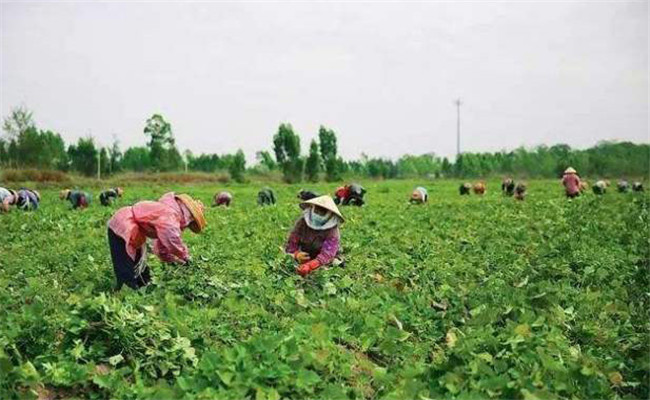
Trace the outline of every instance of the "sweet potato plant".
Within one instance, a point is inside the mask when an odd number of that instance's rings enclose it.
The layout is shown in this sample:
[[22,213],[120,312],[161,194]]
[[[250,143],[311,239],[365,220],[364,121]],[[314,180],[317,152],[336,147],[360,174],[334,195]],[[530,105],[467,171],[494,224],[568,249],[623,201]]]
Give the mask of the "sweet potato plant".
[[[347,221],[341,229],[346,266],[321,269],[304,279],[294,273],[293,262],[281,252],[287,233],[299,215],[296,194],[303,187],[330,194],[336,185],[276,185],[278,205],[258,208],[255,195],[262,185],[131,186],[113,209],[93,204],[87,210],[73,211],[57,198],[57,190],[42,190],[43,202],[37,213],[13,211],[0,217],[0,398],[184,399],[468,399],[483,398],[540,399],[649,398],[649,195],[609,193],[601,198],[590,194],[568,202],[557,181],[529,181],[529,195],[523,203],[500,195],[497,181],[489,182],[486,196],[458,196],[456,181],[363,182],[368,190],[366,206],[342,208]],[[208,229],[201,235],[183,234],[193,258],[192,267],[166,266],[150,255],[154,284],[138,292],[125,288],[116,293],[106,236],[106,223],[116,208],[143,199],[155,199],[170,189],[191,194],[209,204],[212,194],[225,188],[235,194],[231,208],[207,208]],[[429,188],[429,205],[408,205],[409,192],[419,184]]]

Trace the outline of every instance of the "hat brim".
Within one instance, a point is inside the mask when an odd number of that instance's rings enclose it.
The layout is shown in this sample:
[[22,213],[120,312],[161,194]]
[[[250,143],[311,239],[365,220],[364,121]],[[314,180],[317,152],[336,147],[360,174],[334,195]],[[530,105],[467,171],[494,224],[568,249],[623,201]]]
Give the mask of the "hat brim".
[[202,208],[196,200],[192,199],[189,195],[183,194],[176,196],[180,201],[184,203],[187,208],[190,212],[194,220],[187,226],[195,233],[200,233],[205,227],[207,223],[206,222],[204,214],[201,208]]
[[341,223],[345,222],[345,219],[334,202],[330,196],[324,195],[326,196],[321,196],[302,202],[299,206],[304,209],[310,206],[317,206],[327,210],[331,212],[341,219]]

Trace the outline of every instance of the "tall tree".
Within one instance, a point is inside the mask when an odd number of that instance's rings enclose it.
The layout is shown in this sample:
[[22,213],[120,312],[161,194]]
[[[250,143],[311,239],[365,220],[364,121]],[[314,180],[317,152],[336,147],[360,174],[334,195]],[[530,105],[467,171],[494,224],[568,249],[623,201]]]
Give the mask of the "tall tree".
[[319,136],[321,155],[325,166],[326,178],[329,181],[335,181],[340,179],[340,173],[342,161],[337,157],[337,139],[334,131],[321,125],[319,129]]
[[33,117],[33,113],[24,106],[20,106],[12,109],[9,115],[3,119],[3,129],[9,139],[17,138],[20,134],[24,133],[27,129],[36,127]]
[[277,164],[273,159],[271,155],[268,151],[260,151],[256,153],[256,159],[260,165],[271,171],[275,170],[277,168]]
[[301,182],[303,173],[304,161],[300,155],[300,138],[293,130],[292,124],[286,124],[282,123],[279,127],[277,132],[273,139],[275,153],[277,162],[280,166],[283,172],[284,180],[289,183]]
[[151,159],[149,150],[147,147],[140,146],[128,148],[125,152],[121,164],[124,170],[140,172],[148,170],[151,166]]
[[245,178],[244,177],[246,160],[243,152],[240,148],[233,158],[230,164],[228,169],[232,179],[239,183],[244,182]]
[[68,154],[71,164],[71,168],[75,171],[87,176],[92,176],[97,173],[98,151],[95,145],[94,140],[91,136],[87,138],[79,138],[76,145],[69,146],[68,150]]
[[319,174],[321,171],[321,162],[318,143],[314,140],[311,140],[309,155],[306,161],[305,170],[305,174],[307,178],[310,182],[317,182],[319,178]]
[[172,131],[171,124],[164,119],[162,115],[155,114],[146,121],[144,132],[149,139],[148,145],[150,153],[150,159],[153,168],[159,171],[169,171],[179,169],[182,165],[182,158],[176,146]]
[[115,139],[109,151],[109,174],[116,173],[122,170],[121,160],[122,162],[122,155],[121,151],[119,147],[119,142]]

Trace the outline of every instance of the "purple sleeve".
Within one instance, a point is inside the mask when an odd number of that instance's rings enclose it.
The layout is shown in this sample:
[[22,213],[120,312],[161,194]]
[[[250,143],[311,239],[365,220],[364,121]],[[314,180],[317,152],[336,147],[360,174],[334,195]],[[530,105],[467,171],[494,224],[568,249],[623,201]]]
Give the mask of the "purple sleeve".
[[339,237],[338,232],[330,236],[324,241],[320,253],[316,258],[320,263],[322,265],[326,265],[332,262],[338,253],[339,247]]
[[299,236],[298,232],[299,228],[299,221],[298,221],[290,233],[289,237],[285,246],[285,252],[289,254],[293,254],[297,251],[299,250]]

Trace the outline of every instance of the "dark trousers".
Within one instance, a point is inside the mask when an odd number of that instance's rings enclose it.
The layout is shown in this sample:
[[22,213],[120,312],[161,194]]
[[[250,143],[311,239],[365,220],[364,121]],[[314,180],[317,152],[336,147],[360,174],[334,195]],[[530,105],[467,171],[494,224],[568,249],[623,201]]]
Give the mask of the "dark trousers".
[[116,277],[118,291],[125,284],[135,290],[140,288],[149,284],[151,280],[150,271],[147,265],[140,276],[135,277],[135,267],[142,256],[141,250],[137,250],[135,262],[127,253],[125,240],[117,235],[109,228],[108,231],[108,238],[114,270]]

